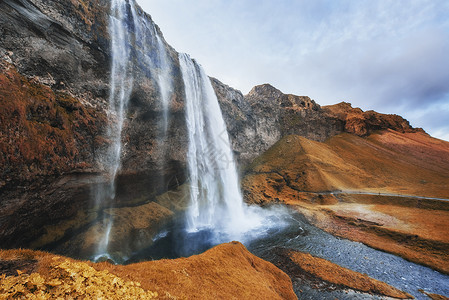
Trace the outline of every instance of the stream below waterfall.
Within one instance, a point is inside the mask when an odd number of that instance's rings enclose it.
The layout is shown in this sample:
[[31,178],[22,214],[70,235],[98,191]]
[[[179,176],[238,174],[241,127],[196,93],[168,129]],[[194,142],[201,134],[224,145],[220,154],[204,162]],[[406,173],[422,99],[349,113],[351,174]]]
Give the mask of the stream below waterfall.
[[[361,273],[365,273],[371,277],[385,282],[412,295],[417,299],[430,299],[417,290],[422,289],[428,292],[449,296],[449,276],[423,266],[412,263],[394,255],[373,249],[363,244],[336,237],[310,224],[300,213],[292,211],[276,214],[271,214],[266,222],[269,226],[260,227],[248,233],[241,242],[254,254],[264,259],[274,263],[278,258],[276,249],[285,248],[309,253],[314,256],[321,257],[339,265]],[[183,257],[203,252],[215,245],[212,232],[205,230],[194,233],[186,233],[181,224],[172,224],[156,237],[152,246],[137,253],[131,258],[129,262],[154,259]],[[319,289],[312,288],[311,284],[300,279],[292,278],[294,289],[297,295],[302,299],[388,299],[388,297],[375,296],[348,290],[323,288]]]

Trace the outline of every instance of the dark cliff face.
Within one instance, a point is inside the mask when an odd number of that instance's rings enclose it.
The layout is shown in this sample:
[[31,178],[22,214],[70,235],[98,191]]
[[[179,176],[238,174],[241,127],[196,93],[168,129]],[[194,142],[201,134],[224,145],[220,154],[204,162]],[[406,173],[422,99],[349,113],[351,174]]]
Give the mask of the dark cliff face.
[[107,16],[104,12],[108,10],[108,1],[92,1],[87,5],[80,2],[58,1],[20,0],[7,0],[0,3],[1,26],[0,55],[5,59],[10,60],[22,75],[35,78],[40,82],[56,90],[70,91],[76,95],[89,97],[89,101],[93,104],[95,98],[105,99],[108,89],[106,78],[109,71],[108,54],[109,49],[107,33]]
[[[27,0],[7,0],[0,3],[0,29],[2,33],[0,40],[0,57],[16,69],[17,73],[54,92],[68,95],[77,100],[82,107],[95,109],[103,118],[99,123],[100,127],[96,135],[97,140],[103,140],[103,146],[97,145],[98,155],[106,148],[109,142],[104,135],[106,123],[105,117],[108,106],[110,69],[111,62],[108,23],[109,0],[83,1],[75,0],[53,1]],[[153,45],[143,45],[137,42],[131,45],[134,77],[132,93],[126,117],[123,141],[126,146],[122,155],[122,173],[133,173],[155,167],[160,160],[159,145],[156,140],[160,138],[160,130],[161,106],[158,87],[147,63],[138,59],[144,51],[151,52],[150,57],[159,55]],[[185,136],[185,127],[182,116],[183,112],[183,88],[176,51],[164,42],[172,68],[171,73],[173,77],[174,93],[171,100],[171,125],[168,134],[176,138],[168,140],[164,152],[167,160],[183,161],[185,138],[182,144],[176,143]],[[89,172],[102,170],[102,166],[97,164],[99,160],[92,152],[92,157],[82,159],[89,164]],[[137,7],[139,16],[149,24],[153,24],[151,18]],[[136,35],[134,27],[130,24],[128,30],[132,36]],[[134,21],[129,17],[130,23]]]
[[[75,217],[82,211],[88,210],[95,186],[104,184],[104,178],[98,176],[104,169],[100,159],[110,144],[106,132],[111,58],[108,25],[109,0],[84,1],[76,0],[52,1],[28,0],[5,0],[0,3],[0,56],[1,62],[0,115],[1,125],[0,148],[2,152],[0,156],[0,244],[4,247],[27,246],[32,239],[46,232],[44,226]],[[117,200],[119,205],[148,201],[157,194],[185,180],[186,129],[183,113],[183,88],[176,51],[163,41],[172,66],[173,86],[168,132],[172,139],[163,140],[160,133],[161,107],[158,87],[147,65],[137,59],[146,49],[152,55],[158,55],[153,46],[134,43],[131,47],[133,55],[133,89],[126,116],[123,135],[122,167],[117,182]],[[150,17],[137,7],[138,14],[149,26],[153,25]],[[131,36],[135,36],[135,29],[130,18],[128,30]],[[87,218],[78,222],[78,227],[92,220]]]

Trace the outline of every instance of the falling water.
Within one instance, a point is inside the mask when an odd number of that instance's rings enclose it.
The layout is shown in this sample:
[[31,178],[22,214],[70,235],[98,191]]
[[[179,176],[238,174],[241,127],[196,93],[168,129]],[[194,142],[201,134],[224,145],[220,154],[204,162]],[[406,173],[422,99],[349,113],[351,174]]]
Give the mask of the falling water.
[[138,59],[144,62],[152,74],[152,76],[155,80],[159,90],[159,94],[162,110],[161,135],[163,141],[166,138],[168,126],[168,115],[170,100],[173,90],[173,83],[171,73],[172,67],[166,47],[153,22],[149,21],[144,17],[138,18],[134,6],[131,4],[131,10],[134,17],[134,21],[136,40],[136,44],[142,46],[143,49],[141,55]]
[[[107,130],[107,136],[110,141],[108,152],[101,159],[106,172],[107,185],[98,187],[95,193],[96,206],[104,208],[113,207],[115,197],[116,177],[121,165],[120,157],[122,150],[122,132],[126,110],[131,95],[134,78],[133,73],[134,66],[132,62],[134,57],[138,63],[143,61],[144,65],[140,68],[148,75],[155,80],[158,87],[162,110],[161,134],[162,138],[159,151],[164,153],[163,142],[166,138],[168,123],[168,110],[172,91],[171,64],[168,58],[167,50],[153,22],[148,20],[145,15],[139,16],[134,0],[111,0],[111,9],[109,19],[109,32],[111,40],[111,69],[109,99],[108,119],[110,123]],[[111,258],[108,252],[110,236],[113,225],[112,219],[105,216],[103,220],[103,232],[95,254],[94,260],[104,257]],[[137,51],[131,54],[131,45]],[[130,20],[134,28],[129,28]]]
[[[212,244],[232,240],[242,240],[242,235],[261,228],[267,228],[267,215],[259,208],[249,207],[243,203],[236,169],[225,123],[223,119],[218,101],[210,81],[202,68],[186,54],[179,54],[179,60],[185,88],[186,102],[186,115],[189,143],[187,154],[188,169],[190,176],[190,191],[191,203],[186,213],[186,233],[207,232],[208,236],[212,235]],[[169,104],[173,93],[172,66],[168,51],[153,22],[143,15],[139,17],[134,0],[111,0],[111,12],[109,22],[109,31],[111,39],[111,67],[109,109],[108,117],[111,122],[107,133],[111,143],[108,153],[103,160],[109,184],[97,190],[96,197],[97,205],[104,208],[113,207],[115,196],[115,179],[120,167],[121,143],[125,114],[132,90],[134,78],[132,70],[139,67],[148,77],[153,79],[158,88],[162,112],[159,151],[163,154],[167,136]],[[113,224],[111,218],[103,218],[104,232],[94,259],[105,257],[111,258],[108,247]],[[136,51],[131,53],[132,46]],[[138,65],[132,65],[134,60]]]
[[[99,188],[96,192],[96,201],[97,205],[104,206],[105,202],[111,207],[115,198],[115,181],[117,173],[120,168],[120,159],[122,147],[122,132],[126,108],[130,98],[133,82],[132,68],[131,64],[130,53],[128,46],[130,39],[126,24],[126,2],[122,0],[111,0],[111,13],[109,17],[109,32],[111,40],[111,67],[108,116],[109,124],[107,131],[107,135],[111,143],[110,144],[107,154],[102,158],[104,166],[107,172],[108,185]],[[108,257],[108,251],[109,237],[112,226],[112,220],[109,218],[104,218],[103,223],[106,229],[98,245],[97,249],[96,258],[104,257]]]
[[238,175],[234,161],[226,126],[222,116],[218,100],[209,79],[202,68],[186,54],[179,54],[179,60],[185,87],[186,103],[186,117],[189,141],[187,157],[190,180],[190,205],[186,214],[187,221],[186,228],[187,232],[196,232],[204,230],[212,231],[217,241],[223,241],[231,239],[239,239],[242,233],[260,225],[261,219],[256,215],[248,213],[247,207],[243,204],[242,197],[239,187]]
[[160,91],[163,113],[163,133],[166,137],[168,126],[168,113],[170,101],[172,90],[172,78],[170,73],[171,67],[170,62],[169,62],[166,49],[160,36],[156,33],[157,45],[159,57],[160,71],[158,74],[158,83]]

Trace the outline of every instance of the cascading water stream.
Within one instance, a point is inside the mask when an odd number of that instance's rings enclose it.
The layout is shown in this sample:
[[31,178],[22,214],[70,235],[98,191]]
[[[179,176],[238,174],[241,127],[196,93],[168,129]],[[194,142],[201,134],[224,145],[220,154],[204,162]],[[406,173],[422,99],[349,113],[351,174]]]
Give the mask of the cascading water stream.
[[288,225],[287,217],[290,213],[283,207],[262,208],[258,206],[250,206],[244,203],[240,188],[238,175],[231,147],[226,125],[224,121],[218,100],[209,78],[201,67],[186,54],[178,54],[179,64],[184,85],[185,99],[185,115],[188,135],[187,166],[189,178],[186,182],[189,186],[190,202],[185,212],[185,218],[178,218],[153,239],[152,245],[136,253],[130,258],[130,262],[139,261],[143,259],[168,258],[184,257],[200,253],[220,243],[236,240],[248,245],[254,240],[268,235]]
[[[169,103],[172,92],[172,80],[170,76],[171,67],[166,48],[153,23],[148,21],[144,16],[138,16],[135,0],[111,0],[111,5],[108,28],[111,41],[111,67],[108,116],[109,124],[106,135],[111,142],[106,154],[101,157],[101,162],[105,169],[107,184],[103,186],[99,186],[95,192],[95,202],[96,206],[103,209],[112,208],[115,200],[116,177],[121,165],[122,139],[122,133],[127,106],[131,95],[134,79],[134,73],[133,57],[131,51],[131,44],[136,48],[141,47],[140,51],[135,51],[135,60],[145,62],[143,69],[148,72],[155,81],[159,89],[159,93],[162,109],[161,135],[164,142],[166,138],[168,123],[168,115]],[[94,260],[101,258],[111,258],[108,249],[111,231],[113,227],[113,219],[103,214],[103,231],[94,256]],[[132,31],[128,24],[131,19],[135,27]],[[159,146],[160,153],[164,153],[163,142]]]
[[256,208],[250,208],[243,203],[239,185],[238,175],[226,127],[217,98],[209,78],[201,67],[186,54],[179,54],[179,60],[185,88],[186,118],[189,142],[187,157],[188,168],[190,177],[190,204],[186,213],[186,232],[196,232],[204,230],[211,231],[216,242],[228,241],[234,239],[242,240],[242,234],[261,226],[263,221],[262,214],[255,212]]
[[[109,98],[108,120],[110,121],[107,130],[107,136],[111,142],[107,154],[102,159],[103,166],[106,169],[108,185],[97,188],[96,195],[96,204],[101,207],[106,203],[107,206],[112,207],[115,196],[115,180],[120,167],[120,159],[122,147],[121,139],[124,122],[124,116],[129,99],[132,91],[133,79],[129,47],[130,39],[126,25],[126,2],[121,0],[111,0],[111,13],[109,19],[109,32],[111,40],[111,68]],[[105,229],[102,237],[98,245],[97,250],[95,255],[96,259],[102,257],[108,257],[108,251],[109,237],[112,226],[112,219],[104,217],[103,222]]]
[[149,22],[144,18],[138,18],[134,6],[131,6],[131,10],[133,14],[136,38],[136,44],[143,46],[142,56],[137,58],[142,61],[147,65],[151,72],[153,77],[156,81],[159,90],[159,94],[162,111],[161,133],[162,141],[166,138],[168,126],[168,115],[171,96],[173,92],[173,81],[171,75],[172,64],[169,59],[166,47],[153,22]]

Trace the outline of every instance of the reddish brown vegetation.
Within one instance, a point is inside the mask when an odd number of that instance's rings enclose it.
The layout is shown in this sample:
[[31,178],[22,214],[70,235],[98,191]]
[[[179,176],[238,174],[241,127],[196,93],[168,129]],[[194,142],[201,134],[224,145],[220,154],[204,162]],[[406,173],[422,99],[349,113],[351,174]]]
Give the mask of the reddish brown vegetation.
[[17,72],[13,66],[1,61],[0,69],[0,165],[5,166],[1,171],[2,185],[9,181],[17,180],[21,181],[33,179],[39,175],[53,175],[88,167],[92,160],[92,150],[95,146],[93,138],[99,134],[101,124],[105,121],[104,116],[93,108],[87,108],[77,100],[67,94],[54,92],[48,87],[29,80]]
[[107,263],[96,264],[95,268],[108,270],[115,275],[141,283],[142,287],[157,291],[160,296],[201,299],[296,299],[290,279],[287,275],[273,265],[249,253],[243,245],[237,242],[220,245],[207,251],[203,254],[174,260],[162,260],[135,264],[127,266],[114,266]]

